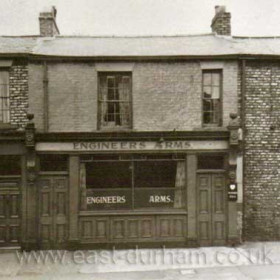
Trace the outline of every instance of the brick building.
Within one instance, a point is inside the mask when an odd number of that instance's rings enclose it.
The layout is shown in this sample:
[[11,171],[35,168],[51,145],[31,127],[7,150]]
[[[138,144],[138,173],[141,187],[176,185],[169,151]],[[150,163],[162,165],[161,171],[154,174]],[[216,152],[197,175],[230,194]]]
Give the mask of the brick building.
[[14,37],[0,37],[0,67],[1,91],[0,122],[0,247],[19,246],[23,248],[82,248],[118,245],[165,246],[192,246],[236,244],[243,240],[271,240],[279,238],[279,223],[277,172],[277,106],[278,68],[276,60],[279,40],[275,38],[239,38],[231,36],[230,15],[219,5],[211,25],[213,33],[201,35],[160,37],[103,37],[61,36],[55,21],[56,9],[39,14],[40,36]]

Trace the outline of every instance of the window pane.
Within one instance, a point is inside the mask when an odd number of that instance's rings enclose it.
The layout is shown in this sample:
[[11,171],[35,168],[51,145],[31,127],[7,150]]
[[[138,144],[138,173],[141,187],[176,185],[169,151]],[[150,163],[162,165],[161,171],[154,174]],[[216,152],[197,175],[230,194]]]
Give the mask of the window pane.
[[168,207],[169,208],[173,208],[174,206],[174,197],[175,191],[174,193],[174,188],[164,189],[146,189],[148,188],[143,189],[137,188],[139,189],[135,189],[135,208],[145,208],[149,207],[164,208]]
[[[131,162],[111,162],[107,162],[89,162],[85,163],[86,168],[85,172],[86,180],[86,200],[87,210],[96,210],[101,209],[105,210],[124,209],[132,209],[132,167]],[[104,157],[100,156],[99,159],[104,158],[106,161],[106,156]]]
[[165,162],[135,162],[135,186],[136,188],[140,187],[143,188],[147,187],[152,188],[171,187],[175,187],[176,164],[176,162]]
[[212,101],[213,100],[209,100],[205,99],[207,100],[203,100],[203,108],[204,112],[208,112],[213,110]]
[[213,73],[212,76],[212,82],[213,86],[220,86],[220,73]]
[[91,189],[87,189],[86,192],[86,200],[87,210],[110,210],[131,209],[132,207],[132,193],[131,189],[125,189],[121,190],[109,189],[99,190]]
[[0,71],[0,122],[8,123],[10,120],[10,103],[8,87],[9,79],[9,75],[7,71]]
[[107,79],[107,85],[109,89],[114,89],[115,85],[115,78],[111,76],[108,76]]
[[64,155],[41,155],[39,156],[40,164],[40,170],[43,171],[68,171],[68,156]]
[[203,123],[205,124],[209,124],[213,123],[213,113],[211,112],[204,112],[203,115]]
[[211,73],[204,73],[203,76],[203,84],[206,85],[211,85]]
[[210,87],[205,87],[203,88],[204,98],[211,98],[212,94],[212,88]]
[[219,99],[220,97],[220,88],[218,87],[213,87],[212,90],[212,98],[215,99]]
[[213,122],[218,124],[220,120],[221,115],[220,112],[220,100],[218,99],[212,100],[213,102],[212,101],[213,105],[213,118],[214,116]]
[[158,208],[181,208],[185,206],[185,161],[168,161],[166,162],[137,162],[135,165],[135,189],[134,202],[135,208],[149,208],[153,207]]
[[224,156],[220,155],[200,155],[202,156],[198,156],[198,169],[224,169]]
[[90,162],[86,164],[86,182],[87,188],[100,188],[104,189],[109,188],[131,188],[132,185],[131,180],[131,162]]

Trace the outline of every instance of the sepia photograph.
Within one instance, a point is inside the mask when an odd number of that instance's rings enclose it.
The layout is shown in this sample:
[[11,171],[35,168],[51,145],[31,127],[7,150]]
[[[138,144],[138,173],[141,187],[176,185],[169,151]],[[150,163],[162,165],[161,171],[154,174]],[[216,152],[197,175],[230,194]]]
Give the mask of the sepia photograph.
[[280,280],[280,1],[275,0],[11,0],[0,0],[0,279],[171,280],[192,279],[203,280]]

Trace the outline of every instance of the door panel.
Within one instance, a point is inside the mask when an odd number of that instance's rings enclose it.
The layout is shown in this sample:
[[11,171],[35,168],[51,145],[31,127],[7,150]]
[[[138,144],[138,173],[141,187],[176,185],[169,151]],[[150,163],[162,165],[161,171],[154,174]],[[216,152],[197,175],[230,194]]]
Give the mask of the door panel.
[[226,207],[226,203],[225,182],[224,175],[222,174],[213,174],[212,177],[212,206],[213,211],[212,214],[212,224],[214,236],[213,239],[213,245],[224,245],[226,240],[225,230],[226,228],[226,215],[225,211]]
[[18,184],[16,183],[11,187],[5,188],[5,184],[3,183],[3,187],[1,187],[0,192],[0,246],[3,247],[16,246],[19,244],[20,232],[20,193],[18,188]]
[[211,176],[207,175],[200,175],[198,178],[198,212],[199,220],[198,224],[199,230],[198,229],[201,246],[209,246],[210,244],[210,240],[212,239],[211,222]]
[[226,244],[226,203],[225,180],[223,174],[198,174],[198,233],[199,241],[201,246],[222,245]]
[[39,189],[39,221],[40,219],[39,228],[39,235],[44,248],[58,248],[64,244],[67,240],[68,226],[68,181],[66,177],[41,177],[38,183]]

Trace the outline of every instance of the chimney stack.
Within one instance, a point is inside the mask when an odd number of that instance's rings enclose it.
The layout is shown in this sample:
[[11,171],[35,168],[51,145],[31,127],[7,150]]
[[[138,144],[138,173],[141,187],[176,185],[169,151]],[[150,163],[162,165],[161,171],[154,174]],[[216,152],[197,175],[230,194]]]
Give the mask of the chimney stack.
[[50,9],[52,10],[47,10],[43,12],[41,12],[39,16],[40,30],[40,35],[44,37],[52,37],[60,34],[56,22],[56,17],[57,11],[55,7],[54,6]]
[[212,21],[211,28],[212,28],[212,32],[214,32],[219,35],[231,36],[231,14],[227,12],[226,11],[226,7],[224,6],[215,6],[215,15]]

